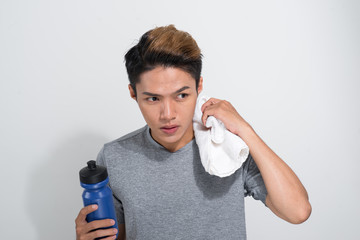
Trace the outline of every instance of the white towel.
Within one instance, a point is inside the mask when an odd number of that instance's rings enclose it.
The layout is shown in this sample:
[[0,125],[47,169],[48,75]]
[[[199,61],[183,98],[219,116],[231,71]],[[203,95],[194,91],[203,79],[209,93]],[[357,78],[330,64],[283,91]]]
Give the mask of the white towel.
[[249,149],[245,142],[238,136],[228,131],[221,121],[212,116],[207,117],[206,128],[201,121],[202,116],[201,107],[209,98],[200,94],[198,97],[193,119],[193,123],[195,138],[197,144],[199,148],[199,151],[202,164],[207,172],[212,175],[223,177],[229,176],[239,169],[243,163],[247,158],[249,153]]

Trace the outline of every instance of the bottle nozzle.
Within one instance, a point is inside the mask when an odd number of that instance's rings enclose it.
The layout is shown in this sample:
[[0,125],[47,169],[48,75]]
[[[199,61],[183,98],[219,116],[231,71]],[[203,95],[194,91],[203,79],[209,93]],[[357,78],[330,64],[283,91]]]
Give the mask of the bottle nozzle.
[[91,184],[98,183],[105,180],[108,176],[108,174],[106,168],[106,167],[100,165],[96,165],[96,161],[92,160],[91,160],[87,162],[87,166],[81,169],[79,173],[81,183],[87,184]]
[[96,161],[92,160],[88,161],[87,163],[89,170],[95,170],[96,168]]

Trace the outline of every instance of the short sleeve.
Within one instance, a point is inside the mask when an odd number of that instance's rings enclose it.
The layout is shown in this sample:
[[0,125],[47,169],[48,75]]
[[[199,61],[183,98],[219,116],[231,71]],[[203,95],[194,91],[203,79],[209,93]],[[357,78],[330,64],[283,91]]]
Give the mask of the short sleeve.
[[249,155],[247,159],[244,163],[243,167],[244,192],[245,190],[244,195],[247,196],[251,196],[255,199],[257,200],[261,200],[265,205],[266,207],[266,200],[267,192],[264,181],[258,168],[254,160],[250,154],[249,152]]
[[[123,206],[121,200],[119,199],[113,194],[113,200],[115,208],[117,219],[118,224],[123,224],[125,223],[124,212]],[[100,151],[97,157],[97,161],[96,159],[97,164],[103,166],[107,168],[107,166],[104,154],[104,146]],[[109,179],[109,184],[108,184],[111,190],[111,183]]]

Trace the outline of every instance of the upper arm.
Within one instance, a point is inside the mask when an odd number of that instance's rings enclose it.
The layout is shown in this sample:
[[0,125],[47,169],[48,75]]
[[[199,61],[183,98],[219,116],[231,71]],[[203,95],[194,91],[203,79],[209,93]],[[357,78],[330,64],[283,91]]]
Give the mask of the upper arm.
[[250,153],[246,161],[244,162],[243,167],[243,178],[244,184],[245,196],[247,196],[251,195],[254,199],[259,200],[261,200],[264,204],[268,205],[266,204],[267,190],[264,181],[260,172],[255,162]]

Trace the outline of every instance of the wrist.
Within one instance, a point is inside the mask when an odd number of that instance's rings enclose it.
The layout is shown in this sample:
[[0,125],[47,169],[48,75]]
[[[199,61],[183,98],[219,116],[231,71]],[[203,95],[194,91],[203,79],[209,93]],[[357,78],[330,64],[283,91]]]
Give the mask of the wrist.
[[254,134],[255,132],[250,124],[246,122],[244,122],[241,127],[240,125],[238,129],[237,128],[236,135],[237,135],[241,138],[243,139],[250,135]]

